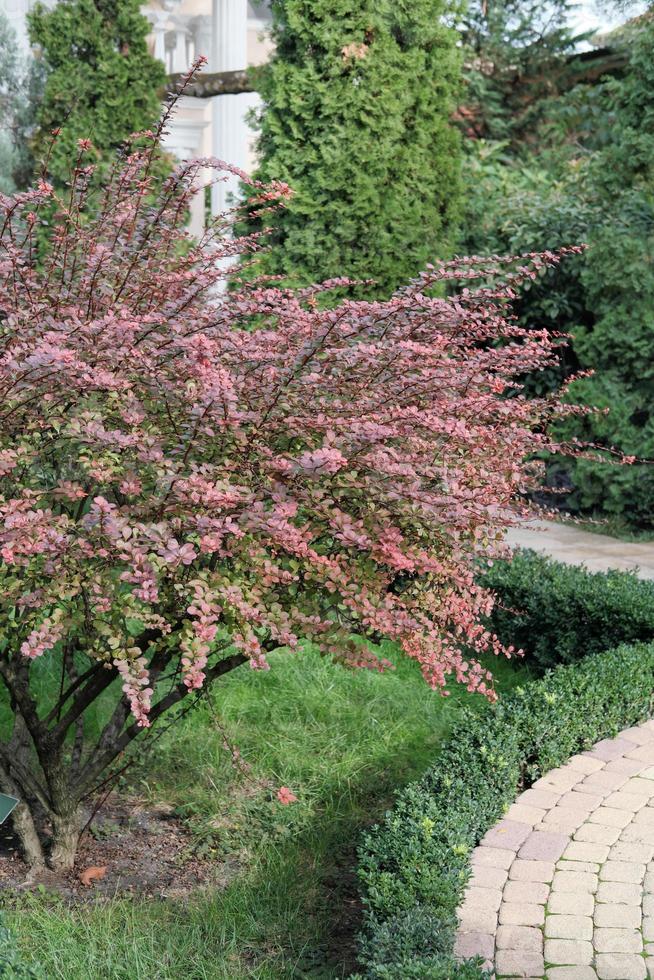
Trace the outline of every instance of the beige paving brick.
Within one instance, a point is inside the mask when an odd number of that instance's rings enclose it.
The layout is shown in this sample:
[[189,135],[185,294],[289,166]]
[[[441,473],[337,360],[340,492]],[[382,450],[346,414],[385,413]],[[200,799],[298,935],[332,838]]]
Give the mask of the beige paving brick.
[[530,825],[532,827],[537,823],[541,822],[547,812],[547,810],[521,804],[515,803],[507,810],[506,818],[513,821]]
[[503,888],[508,876],[508,871],[505,869],[478,865],[473,867],[473,871],[468,885],[484,888],[499,889]]
[[512,903],[504,901],[500,907],[499,914],[499,922],[504,925],[541,926],[544,922],[544,905],[530,904],[522,902],[518,903]]
[[607,902],[613,904],[619,904],[640,906],[641,901],[641,889],[640,885],[629,883],[613,882],[601,881],[596,892],[596,902]]
[[647,974],[643,957],[633,954],[604,953],[606,954],[597,954],[595,966],[598,977],[602,980],[645,980]]
[[602,771],[588,775],[584,778],[582,782],[577,784],[576,790],[580,792],[601,793],[607,793],[615,791],[621,788],[628,780],[629,776],[623,773],[613,773]]
[[557,870],[552,881],[552,892],[594,893],[597,889],[598,885],[598,880],[597,875],[583,872],[561,871]]
[[642,934],[645,942],[650,942],[654,941],[654,917],[650,916],[645,916],[642,921]]
[[609,761],[625,755],[633,748],[633,743],[617,737],[613,739],[605,739],[598,742],[586,753],[591,757]]
[[644,917],[650,917],[654,916],[654,895],[644,894],[642,900],[642,913]]
[[588,818],[588,822],[609,826],[624,828],[631,822],[632,816],[630,813],[623,810],[601,806],[590,814]]
[[471,858],[471,864],[503,868],[508,869],[515,857],[515,852],[509,849],[487,846],[479,846],[473,852]]
[[640,907],[614,904],[596,903],[593,917],[595,925],[599,927],[639,929],[641,924],[641,912]]
[[549,967],[547,974],[548,980],[597,980],[597,975],[594,969],[590,966],[569,966],[565,967]]
[[531,806],[547,810],[556,805],[561,797],[561,792],[528,789],[517,797],[515,802],[519,804]]
[[599,863],[570,860],[565,858],[565,855],[557,863],[556,870],[572,871],[579,872],[585,872],[597,874],[601,866]]
[[609,860],[615,860],[632,861],[638,863],[645,863],[650,862],[654,853],[654,843],[650,844],[642,844],[619,841],[610,849]]
[[604,802],[607,807],[620,810],[624,810],[630,813],[635,813],[646,804],[647,798],[641,795],[626,792],[619,790],[607,796]]
[[462,907],[466,912],[473,909],[489,909],[493,911],[498,911],[502,898],[502,891],[495,889],[490,889],[471,886],[466,889],[463,902]]
[[648,825],[637,825],[634,823],[623,829],[620,838],[623,842],[651,843],[654,828]]
[[586,821],[588,814],[580,810],[574,810],[557,806],[548,811],[542,823],[535,825],[534,829],[541,831],[552,833],[559,833],[569,837],[573,835]]
[[556,965],[590,965],[592,961],[593,951],[591,943],[587,941],[560,939],[546,939],[544,946],[544,955],[546,962]]
[[572,841],[563,853],[563,858],[571,860],[594,862],[605,862],[609,853],[609,847],[606,845],[584,842]]
[[654,827],[654,808],[648,806],[644,806],[634,815],[633,823],[638,826],[642,825],[647,826]]
[[643,887],[646,892],[650,893],[654,892],[654,871],[649,870],[645,875],[643,883]]
[[584,940],[591,940],[593,935],[593,922],[592,917],[572,914],[549,914],[545,921],[544,934],[546,938],[554,938]]
[[585,823],[574,833],[574,839],[584,841],[602,843],[611,845],[618,841],[622,828],[606,826],[594,823]]
[[654,743],[650,743],[645,745],[639,746],[632,750],[622,753],[626,758],[651,764],[654,764]]
[[497,952],[495,959],[495,966],[496,974],[500,976],[517,977],[544,977],[544,960],[542,954],[523,951],[513,951],[503,950]]
[[590,793],[588,792],[582,793],[574,789],[562,795],[559,801],[559,806],[574,809],[578,809],[589,812],[602,804],[606,794]]
[[567,765],[551,771],[538,779],[532,784],[531,788],[537,790],[543,790],[551,792],[564,792],[570,789],[584,779],[584,775],[577,770]]
[[568,761],[567,766],[587,774],[600,771],[605,768],[602,761],[595,758],[592,758],[586,755],[579,754],[571,757]]
[[654,786],[652,780],[638,776],[634,776],[629,778],[622,790],[625,792],[643,796],[649,800],[654,794]]
[[520,950],[531,952],[542,952],[543,942],[543,935],[540,928],[514,925],[500,925],[497,930],[495,941],[497,949]]
[[523,902],[527,904],[545,904],[549,893],[549,885],[538,882],[514,881],[508,881],[504,889],[503,894],[505,902]]
[[654,766],[645,769],[640,772],[640,778],[644,778],[654,780]]
[[460,933],[471,932],[494,935],[498,922],[498,916],[496,912],[488,909],[476,909],[464,912],[460,908],[457,913],[458,921],[458,930]]
[[643,726],[634,726],[634,727],[624,730],[620,733],[620,737],[633,742],[638,745],[645,744],[654,739],[654,731],[652,728]]
[[505,819],[502,819],[492,828],[487,833],[482,840],[482,845],[509,849],[517,851],[520,846],[527,838],[531,832],[531,828],[528,825]]
[[457,934],[455,941],[454,950],[455,956],[462,958],[469,958],[477,956],[481,956],[484,958],[492,958],[494,953],[494,936],[471,932],[469,933]]
[[557,861],[561,856],[569,841],[569,836],[564,834],[543,832],[534,830],[529,835],[519,849],[518,856],[522,859],[549,861]]
[[606,771],[613,772],[621,772],[626,773],[629,775],[635,775],[640,774],[643,767],[643,763],[632,759],[624,758],[618,758],[607,763],[605,767]]
[[554,862],[550,862],[533,860],[524,860],[516,857],[509,870],[509,878],[513,880],[547,882],[551,882],[554,874],[555,866]]
[[642,940],[639,932],[635,929],[621,928],[609,928],[599,927],[594,930],[593,945],[597,952],[636,953],[642,952]]
[[595,905],[594,899],[593,895],[589,893],[581,894],[562,892],[551,893],[547,905],[548,914],[565,914],[587,916],[592,915]]
[[608,860],[601,866],[599,874],[600,880],[619,882],[627,882],[638,883],[642,881],[645,873],[645,864],[614,860]]

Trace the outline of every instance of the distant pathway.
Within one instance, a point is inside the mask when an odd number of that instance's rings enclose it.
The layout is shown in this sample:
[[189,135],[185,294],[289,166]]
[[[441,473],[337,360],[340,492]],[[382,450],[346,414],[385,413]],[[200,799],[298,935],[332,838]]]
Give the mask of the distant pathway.
[[567,764],[547,774],[516,799],[504,818],[489,831],[471,856],[473,874],[458,913],[457,955],[463,958],[481,954],[497,977],[547,978],[551,980],[641,980],[654,977],[654,720],[622,732],[617,738],[600,741],[591,750],[572,757]]
[[516,547],[529,548],[546,554],[559,561],[569,564],[582,564],[591,571],[605,571],[609,569],[636,570],[640,578],[654,579],[654,542],[627,542],[612,537],[583,530],[572,525],[545,521],[533,521],[512,529],[507,533],[507,542]]

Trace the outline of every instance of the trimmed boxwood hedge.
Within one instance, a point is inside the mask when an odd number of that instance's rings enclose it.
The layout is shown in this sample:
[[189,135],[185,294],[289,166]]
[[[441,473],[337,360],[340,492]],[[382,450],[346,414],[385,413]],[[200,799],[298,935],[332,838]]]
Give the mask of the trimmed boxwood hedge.
[[632,574],[621,572],[591,573],[581,567],[565,565],[527,550],[517,552],[512,560],[496,562],[480,579],[484,585],[498,593],[500,600],[493,613],[490,625],[505,643],[511,643],[525,650],[525,662],[542,669],[577,661],[590,654],[622,643],[654,640],[654,582],[639,580]]
[[455,729],[433,768],[418,782],[403,790],[382,824],[366,834],[359,855],[359,877],[362,884],[365,920],[360,961],[369,980],[467,980],[480,975],[476,963],[456,964],[452,956],[456,911],[469,875],[468,856],[486,831],[501,817],[520,790],[579,751],[651,716],[654,679],[654,644],[636,644],[591,654],[577,664],[559,667],[481,711],[468,713]]

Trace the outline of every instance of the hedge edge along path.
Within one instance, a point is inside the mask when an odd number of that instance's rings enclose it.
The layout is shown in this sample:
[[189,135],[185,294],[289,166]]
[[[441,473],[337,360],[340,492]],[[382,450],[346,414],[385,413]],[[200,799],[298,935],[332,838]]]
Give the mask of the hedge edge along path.
[[469,855],[484,836],[505,814],[519,792],[533,786],[546,773],[596,745],[599,740],[614,737],[625,728],[642,723],[651,716],[654,675],[654,644],[637,644],[592,654],[577,664],[561,667],[479,712],[470,712],[457,726],[434,767],[423,778],[400,793],[395,806],[382,823],[367,834],[361,846],[359,868],[365,911],[365,925],[361,940],[363,975],[372,980],[449,980],[479,976],[479,961],[456,964],[453,955],[457,914],[470,873]]
[[654,975],[654,721],[649,721],[621,732],[617,738],[600,740],[591,750],[572,757],[566,765],[551,771],[518,797],[505,816],[487,833],[472,855],[472,877],[458,912],[459,925],[454,952],[463,958],[482,955],[497,977],[526,977],[565,980],[641,980]]

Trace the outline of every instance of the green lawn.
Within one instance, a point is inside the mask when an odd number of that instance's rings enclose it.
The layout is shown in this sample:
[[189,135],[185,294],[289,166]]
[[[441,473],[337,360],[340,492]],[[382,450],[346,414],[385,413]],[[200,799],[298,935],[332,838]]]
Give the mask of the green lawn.
[[[464,703],[482,705],[481,699],[456,689],[449,699],[427,689],[415,665],[386,651],[399,668],[384,675],[365,671],[349,672],[311,653],[272,655],[269,673],[256,673],[245,668],[230,674],[216,691],[215,701],[221,725],[252,767],[247,779],[234,769],[211,710],[202,704],[159,742],[157,755],[131,777],[132,788],[153,800],[173,803],[189,820],[196,848],[232,870],[228,885],[185,901],[115,900],[93,907],[70,908],[48,895],[30,896],[9,904],[7,918],[28,957],[42,962],[48,980],[164,980],[238,980],[242,978],[340,978],[352,971],[358,912],[354,864],[356,843],[362,827],[374,821],[391,802],[394,789],[417,776],[436,756],[438,747]],[[499,688],[506,690],[525,676],[525,669],[494,663]],[[298,803],[283,807],[276,801],[273,791],[284,784],[298,796]]]

